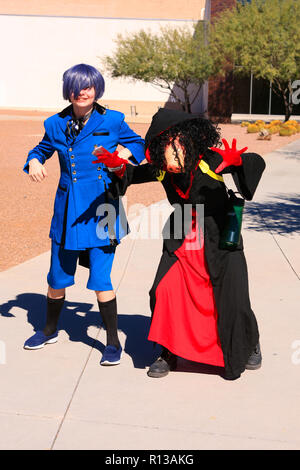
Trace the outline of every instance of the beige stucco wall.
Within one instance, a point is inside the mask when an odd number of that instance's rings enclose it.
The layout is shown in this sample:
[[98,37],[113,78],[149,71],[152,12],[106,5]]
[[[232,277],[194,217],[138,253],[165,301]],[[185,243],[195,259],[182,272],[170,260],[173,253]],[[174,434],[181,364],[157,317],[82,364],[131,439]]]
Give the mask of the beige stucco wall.
[[[0,77],[0,108],[42,109],[57,110],[69,104],[61,97],[62,81],[62,74],[68,68],[77,63],[87,63],[101,69],[101,58],[111,53],[115,46],[114,42],[118,33],[127,34],[142,29],[157,31],[161,26],[170,25],[176,26],[185,24],[191,26],[199,17],[204,2],[191,0],[175,2],[170,0],[140,2],[131,0],[101,0],[97,1],[81,0],[60,2],[56,0],[45,2],[38,2],[34,0],[18,0],[6,2],[0,0],[0,41],[2,45],[0,52],[0,60],[3,65]],[[130,115],[132,106],[136,106],[137,115],[152,114],[169,99],[169,95],[159,91],[149,84],[122,79],[112,79],[105,72],[106,88],[102,103],[118,109]],[[202,101],[196,111],[204,111]],[[166,19],[153,20],[153,16]],[[183,4],[188,7],[183,9]]]
[[0,0],[0,14],[22,14],[72,16],[91,16],[96,17],[127,18],[149,18],[172,19],[192,19],[196,20],[201,18],[201,12],[205,5],[205,0],[146,0],[144,1],[134,0],[36,0]]

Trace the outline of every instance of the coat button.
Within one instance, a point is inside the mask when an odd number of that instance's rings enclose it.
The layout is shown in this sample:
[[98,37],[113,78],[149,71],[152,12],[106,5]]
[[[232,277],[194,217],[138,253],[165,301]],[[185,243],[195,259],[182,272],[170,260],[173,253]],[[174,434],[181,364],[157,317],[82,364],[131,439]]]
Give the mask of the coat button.
[[71,166],[74,167],[75,167],[75,163],[72,163]]
[[73,159],[76,157],[73,155],[72,154],[70,158]]
[[69,152],[72,152],[73,149],[71,148],[69,148]]
[[73,182],[77,182],[77,178],[75,178],[74,177]]
[[102,179],[102,176],[100,175],[99,174],[98,179]]
[[100,171],[101,169],[101,167],[97,167],[97,170]]
[[75,170],[72,172],[74,176],[75,174],[76,176],[76,171]]

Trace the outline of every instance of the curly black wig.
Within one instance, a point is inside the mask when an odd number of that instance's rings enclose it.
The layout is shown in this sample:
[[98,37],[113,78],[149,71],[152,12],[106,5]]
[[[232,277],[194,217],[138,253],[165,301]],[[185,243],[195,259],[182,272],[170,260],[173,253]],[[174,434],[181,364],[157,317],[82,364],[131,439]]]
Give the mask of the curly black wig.
[[[175,158],[181,167],[182,172],[194,172],[200,155],[205,156],[209,149],[209,147],[215,147],[220,146],[220,131],[217,125],[215,125],[208,120],[203,118],[195,118],[193,119],[183,121],[169,128],[160,134],[151,141],[148,148],[150,155],[151,161],[157,169],[162,170],[165,168],[165,147],[171,143],[176,154]],[[179,142],[185,151],[184,166],[183,168],[178,157],[177,150],[174,142],[177,137]]]

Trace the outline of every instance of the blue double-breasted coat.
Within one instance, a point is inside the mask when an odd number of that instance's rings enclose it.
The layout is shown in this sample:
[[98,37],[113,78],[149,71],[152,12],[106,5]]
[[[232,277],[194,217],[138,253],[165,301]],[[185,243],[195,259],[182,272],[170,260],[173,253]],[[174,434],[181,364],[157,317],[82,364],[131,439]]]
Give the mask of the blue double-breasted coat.
[[[96,158],[91,154],[96,146],[102,146],[110,152],[115,152],[118,143],[129,149],[138,164],[144,159],[144,140],[131,130],[124,120],[124,114],[116,111],[106,109],[96,104],[93,112],[88,121],[77,137],[70,137],[67,132],[67,123],[72,117],[72,106],[68,107],[61,112],[46,119],[44,123],[45,133],[41,142],[29,152],[23,171],[28,172],[30,159],[37,158],[42,164],[57,151],[60,164],[61,173],[54,203],[54,210],[49,237],[69,250],[83,250],[94,247],[109,245],[114,237],[118,243],[127,232],[127,221],[124,215],[121,200],[107,200],[107,190],[114,177],[103,164],[93,164],[92,161]],[[108,216],[105,204],[113,205],[114,209],[109,216],[113,218],[113,235],[107,223]]]

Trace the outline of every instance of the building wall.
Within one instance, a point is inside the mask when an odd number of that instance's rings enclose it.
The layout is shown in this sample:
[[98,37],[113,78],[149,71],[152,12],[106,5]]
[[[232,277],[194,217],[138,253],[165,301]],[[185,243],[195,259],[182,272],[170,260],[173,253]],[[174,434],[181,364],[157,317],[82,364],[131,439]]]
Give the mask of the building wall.
[[222,12],[233,7],[235,4],[236,6],[236,0],[211,0],[211,20],[214,21],[218,16],[222,14]]
[[137,0],[53,0],[0,0],[0,14],[36,15],[77,16],[82,16],[120,18],[176,19],[197,20],[201,18],[203,8],[205,8],[205,0],[164,0],[147,0],[142,2]]
[[[101,59],[113,51],[117,34],[129,34],[140,29],[158,31],[161,25],[191,25],[204,16],[205,0],[192,0],[178,1],[168,0],[139,2],[135,0],[75,0],[55,0],[42,2],[34,0],[14,0],[6,1],[0,0],[0,39],[2,46],[0,55],[3,66],[0,78],[0,107],[4,108],[59,109],[68,104],[61,98],[62,75],[65,70],[76,63],[90,63],[101,70]],[[106,91],[101,101],[110,107],[119,109],[127,114],[135,111],[142,118],[143,114],[151,115],[168,100],[169,96],[159,91],[149,84],[122,79],[112,79],[104,73],[106,84]]]

